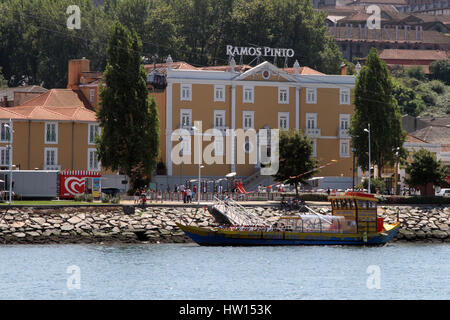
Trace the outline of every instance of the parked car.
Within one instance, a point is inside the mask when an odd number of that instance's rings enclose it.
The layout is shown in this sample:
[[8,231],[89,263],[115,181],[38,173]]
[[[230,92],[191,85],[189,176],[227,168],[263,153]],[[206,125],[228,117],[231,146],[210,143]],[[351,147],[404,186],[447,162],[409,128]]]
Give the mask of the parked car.
[[442,188],[444,189],[440,189],[440,191],[435,193],[436,196],[439,196],[450,197],[450,189],[448,188]]

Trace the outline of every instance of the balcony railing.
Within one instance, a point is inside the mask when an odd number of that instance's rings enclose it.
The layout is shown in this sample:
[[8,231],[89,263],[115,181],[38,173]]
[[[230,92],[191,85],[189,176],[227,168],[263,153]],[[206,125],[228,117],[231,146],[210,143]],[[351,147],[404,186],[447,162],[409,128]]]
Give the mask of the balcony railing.
[[319,137],[321,134],[321,129],[315,128],[310,128],[306,129],[306,135],[312,137]]
[[350,136],[348,130],[349,129],[339,129],[339,138],[344,139],[350,138]]
[[45,165],[44,168],[44,170],[61,170],[61,165]]

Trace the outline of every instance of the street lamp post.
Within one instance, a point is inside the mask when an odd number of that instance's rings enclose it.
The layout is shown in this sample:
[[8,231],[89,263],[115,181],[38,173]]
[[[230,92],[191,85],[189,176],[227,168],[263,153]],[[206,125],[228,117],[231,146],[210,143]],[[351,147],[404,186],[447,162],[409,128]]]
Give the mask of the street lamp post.
[[[205,167],[201,165],[201,138],[199,138],[198,155],[198,162],[199,166],[198,167],[198,179],[197,196],[198,204],[200,204],[201,185],[201,168]],[[194,130],[200,130],[200,129],[194,126],[191,128]],[[199,137],[201,134],[201,132],[199,132]]]
[[9,205],[13,204],[12,203],[12,151],[13,153],[12,144],[12,121],[13,120],[9,119],[9,124],[3,124],[5,125],[3,126],[8,128],[9,136],[8,155],[9,157]]
[[352,148],[353,157],[352,172],[352,191],[354,191],[355,181],[355,156],[356,148]]
[[370,190],[371,184],[371,145],[370,136],[371,132],[370,127],[370,122],[368,125],[368,129],[364,129],[365,132],[368,132],[369,149],[368,153],[369,159],[369,171],[368,188],[368,193],[371,193],[371,188]]

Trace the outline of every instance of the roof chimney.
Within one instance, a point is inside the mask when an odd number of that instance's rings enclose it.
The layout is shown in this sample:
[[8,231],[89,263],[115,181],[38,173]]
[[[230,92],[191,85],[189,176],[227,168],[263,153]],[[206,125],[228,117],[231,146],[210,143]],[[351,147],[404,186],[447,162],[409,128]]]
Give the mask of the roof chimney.
[[83,57],[83,59],[81,59],[69,60],[68,69],[68,83],[67,88],[70,89],[77,89],[83,72],[89,72],[90,70],[90,60],[87,59]]
[[341,71],[341,75],[347,75],[347,66],[343,61],[340,67]]

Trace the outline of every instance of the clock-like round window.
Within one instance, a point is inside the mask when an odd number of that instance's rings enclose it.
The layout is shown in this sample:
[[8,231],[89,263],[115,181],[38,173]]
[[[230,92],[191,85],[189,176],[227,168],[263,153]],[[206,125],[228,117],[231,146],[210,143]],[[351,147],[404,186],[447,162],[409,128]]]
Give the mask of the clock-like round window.
[[270,75],[270,71],[266,70],[262,72],[262,77],[267,80],[268,78],[269,80],[271,73]]

